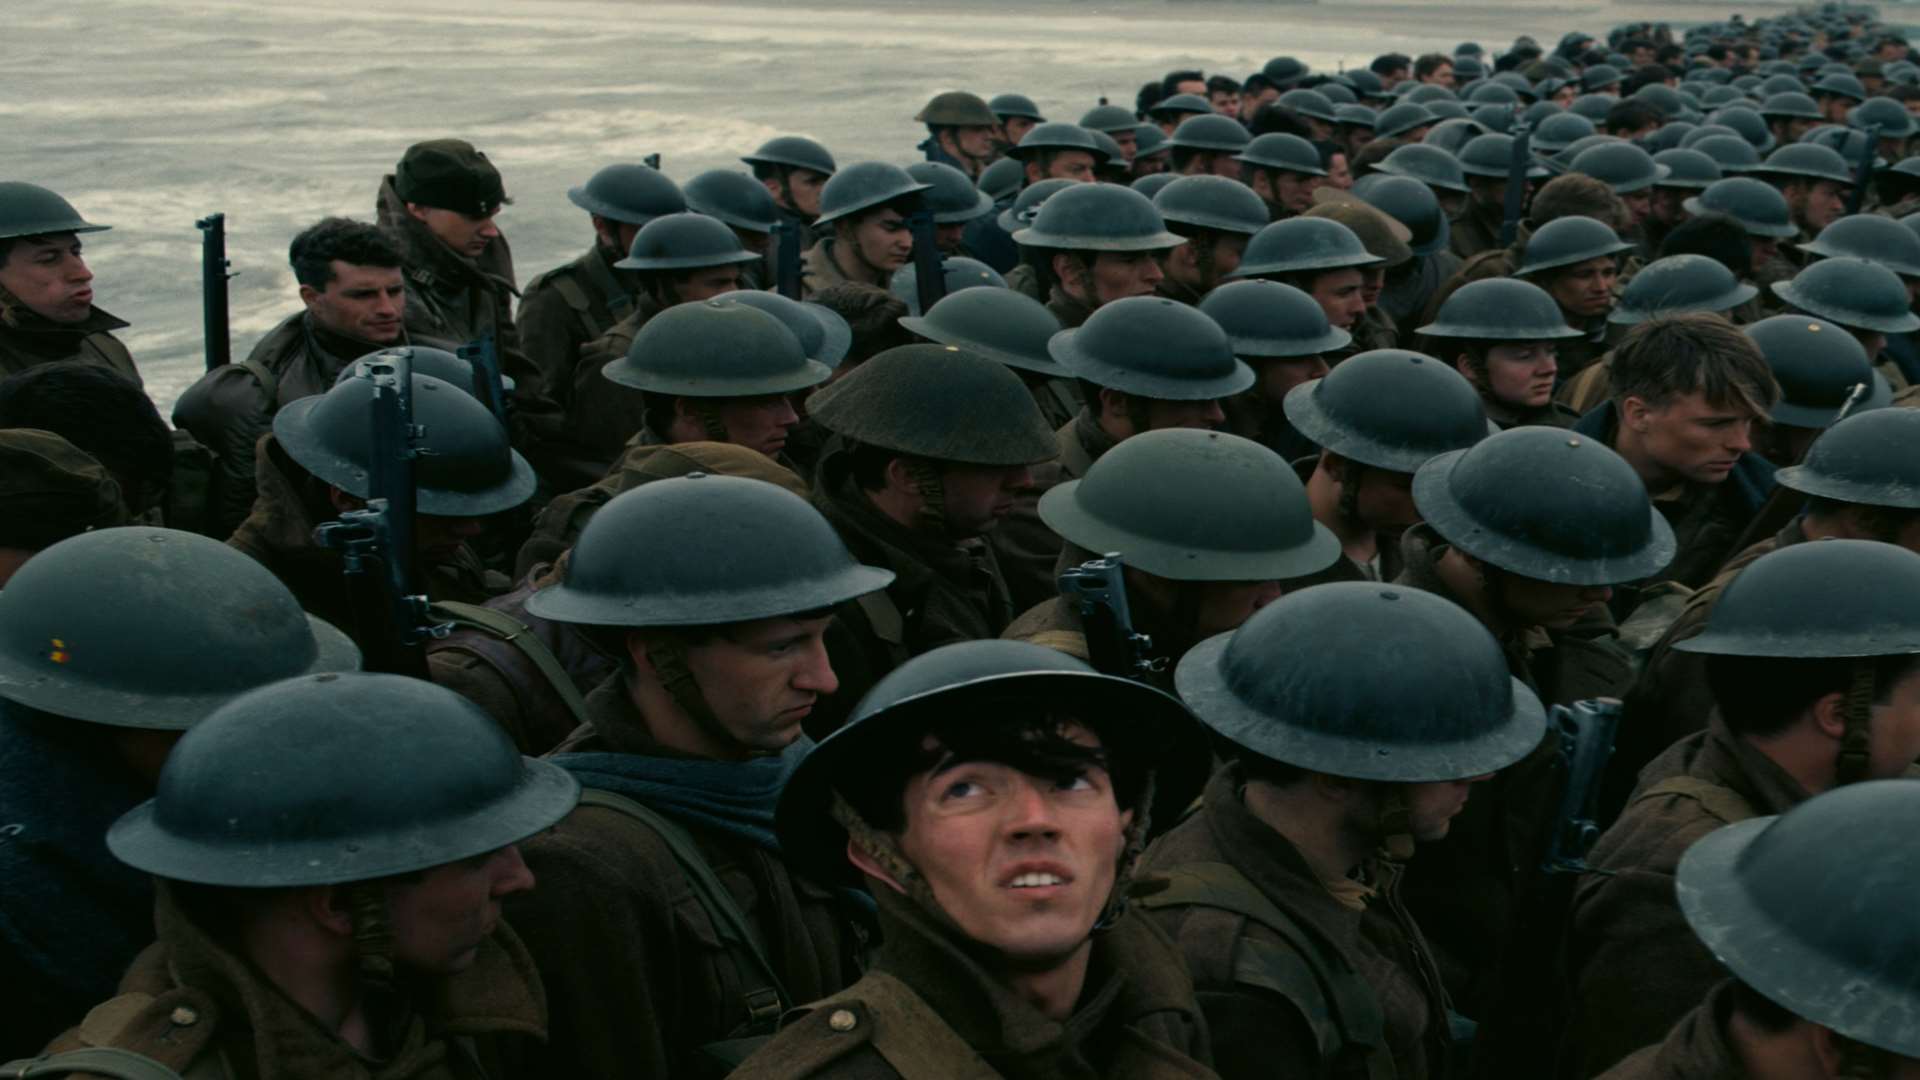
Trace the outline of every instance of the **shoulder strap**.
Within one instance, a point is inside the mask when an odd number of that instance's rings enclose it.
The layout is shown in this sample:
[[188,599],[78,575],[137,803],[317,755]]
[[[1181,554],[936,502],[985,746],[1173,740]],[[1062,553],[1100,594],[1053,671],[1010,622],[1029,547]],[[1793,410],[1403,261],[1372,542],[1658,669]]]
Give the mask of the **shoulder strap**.
[[1384,1036],[1384,1019],[1372,988],[1320,934],[1306,928],[1267,897],[1235,867],[1222,861],[1187,864],[1164,874],[1169,886],[1136,901],[1149,909],[1202,905],[1236,914],[1267,928],[1282,939],[1284,946],[1257,939],[1241,938],[1235,947],[1234,981],[1275,992],[1295,1005],[1313,1029],[1323,1061],[1333,1062],[1353,1054],[1362,1058],[1369,1080],[1389,1080],[1396,1075]]
[[258,381],[268,402],[270,411],[278,410],[277,400],[278,378],[272,371],[259,361],[250,357],[239,362],[239,366],[254,376]]
[[891,646],[903,646],[905,642],[905,620],[897,605],[885,590],[860,595],[855,601],[866,616],[876,636]]
[[[614,321],[624,318],[634,305],[633,298],[601,260],[597,257],[585,260],[584,273],[599,291]],[[593,336],[603,334],[605,327],[594,331]],[[572,282],[569,274],[569,284],[578,289],[578,285]]]
[[525,624],[505,613],[479,605],[455,601],[437,601],[431,607],[436,616],[488,634],[518,649],[540,672],[569,709],[577,727],[588,722],[585,700],[562,664],[545,642]]
[[904,1080],[997,1080],[1001,1076],[930,1006],[904,982],[882,970],[869,970],[854,987],[809,1006],[810,1011],[833,1008],[843,1004],[861,1004],[872,1024],[871,1045]]
[[751,1027],[770,1032],[791,1001],[760,945],[750,923],[725,885],[721,882],[684,827],[642,803],[610,791],[586,787],[581,794],[580,804],[608,808],[624,814],[652,828],[671,851],[723,943],[738,958],[749,962],[739,964],[741,977],[749,986],[745,996]]
[[31,1078],[65,1077],[77,1073],[88,1073],[120,1080],[182,1080],[180,1074],[153,1059],[131,1051],[112,1047],[86,1047],[74,1050],[0,1064],[0,1078],[7,1080],[27,1080]]
[[1634,799],[1634,803],[1669,796],[1677,796],[1693,799],[1711,816],[1725,824],[1732,824],[1759,816],[1757,809],[1735,790],[1698,777],[1682,775],[1668,778],[1652,786]]

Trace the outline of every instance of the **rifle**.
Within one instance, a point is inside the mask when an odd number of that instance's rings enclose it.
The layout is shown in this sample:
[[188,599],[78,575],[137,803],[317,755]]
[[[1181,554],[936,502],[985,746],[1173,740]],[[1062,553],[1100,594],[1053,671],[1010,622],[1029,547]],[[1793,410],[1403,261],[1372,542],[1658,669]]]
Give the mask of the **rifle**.
[[1057,579],[1061,596],[1073,604],[1084,625],[1091,665],[1103,672],[1136,679],[1165,669],[1166,658],[1150,658],[1151,638],[1134,630],[1123,575],[1123,565],[1120,553],[1112,553],[1064,570]]
[[355,365],[351,377],[369,379],[374,389],[370,405],[372,432],[368,498],[364,508],[340,513],[338,519],[315,528],[316,543],[341,553],[368,669],[427,678],[424,640],[447,636],[452,624],[434,622],[426,594],[413,583],[416,500],[414,461],[423,451],[417,444],[424,430],[413,423],[411,404],[411,355],[405,350],[390,350]]
[[1516,238],[1518,225],[1524,213],[1529,169],[1531,164],[1530,145],[1531,123],[1518,121],[1511,126],[1512,148],[1499,242],[1501,247],[1510,247]]
[[783,221],[774,225],[775,245],[775,269],[776,291],[781,295],[795,301],[802,299],[801,272],[801,231],[803,226],[796,222]]
[[1846,213],[1851,215],[1860,213],[1874,172],[1880,129],[1879,125],[1872,125],[1863,130],[1863,148],[1855,172],[1855,183],[1848,199]]
[[508,421],[508,405],[494,336],[489,332],[473,342],[458,347],[456,354],[473,366],[474,395],[490,408],[504,426]]
[[931,210],[921,209],[908,216],[908,225],[913,237],[913,258],[918,307],[917,314],[923,315],[947,294],[942,255],[937,245],[935,224]]
[[201,271],[206,370],[210,371],[231,363],[228,282],[234,275],[229,272],[231,261],[227,258],[224,213],[214,213],[196,221],[196,227],[203,233]]
[[643,156],[642,163],[648,167],[656,171],[660,170],[662,157],[659,153],[654,153]]
[[1541,869],[1549,874],[1579,874],[1592,872],[1584,857],[1602,832],[1597,812],[1602,775],[1612,753],[1622,708],[1621,701],[1605,698],[1552,707],[1549,714],[1552,734],[1559,739],[1557,767],[1565,779]]

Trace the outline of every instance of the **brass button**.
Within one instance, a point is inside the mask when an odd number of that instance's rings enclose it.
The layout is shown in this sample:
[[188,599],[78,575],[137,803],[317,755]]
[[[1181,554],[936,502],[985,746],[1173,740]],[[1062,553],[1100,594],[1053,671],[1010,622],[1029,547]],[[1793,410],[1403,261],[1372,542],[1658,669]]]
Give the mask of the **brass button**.
[[199,1019],[197,1011],[187,1006],[179,1006],[172,1010],[169,1018],[172,1024],[179,1026],[193,1026]]
[[858,1022],[854,1013],[845,1009],[836,1009],[829,1017],[828,1022],[831,1029],[837,1032],[846,1032],[851,1031],[856,1027]]

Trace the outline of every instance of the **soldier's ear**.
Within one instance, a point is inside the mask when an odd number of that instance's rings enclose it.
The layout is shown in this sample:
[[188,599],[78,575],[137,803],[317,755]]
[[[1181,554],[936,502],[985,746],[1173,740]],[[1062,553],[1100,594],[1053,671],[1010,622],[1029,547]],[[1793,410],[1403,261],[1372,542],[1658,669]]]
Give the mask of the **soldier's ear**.
[[311,921],[331,935],[351,939],[354,932],[352,908],[347,889],[340,886],[328,885],[299,889],[296,894],[301,909]]
[[906,895],[907,890],[875,860],[849,838],[845,852],[850,862],[865,875],[883,882],[901,894]]
[[1834,691],[1815,700],[1809,707],[1809,712],[1817,729],[1824,735],[1836,741],[1843,738],[1846,730],[1845,709],[1845,695],[1839,691]]

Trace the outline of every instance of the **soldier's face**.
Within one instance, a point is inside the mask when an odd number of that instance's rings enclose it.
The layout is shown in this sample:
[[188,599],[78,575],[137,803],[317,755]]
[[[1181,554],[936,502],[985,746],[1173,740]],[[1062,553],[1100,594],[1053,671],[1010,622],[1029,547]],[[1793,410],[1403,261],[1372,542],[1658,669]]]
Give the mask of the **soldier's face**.
[[1135,156],[1137,146],[1136,132],[1130,128],[1107,133],[1121,149],[1125,160],[1130,164]]
[[77,323],[88,318],[94,296],[92,285],[93,275],[82,257],[82,244],[74,232],[16,239],[0,269],[0,284],[31,311],[57,323]]
[[1694,483],[1716,484],[1725,481],[1740,458],[1752,448],[1752,428],[1757,418],[1743,408],[1732,404],[1716,405],[1708,402],[1699,391],[1676,397],[1665,405],[1654,406],[1635,396],[1622,401],[1621,422],[1636,432],[1643,455],[1669,473]]
[[[1090,273],[1081,271],[1086,302],[1093,308],[1122,299],[1153,294],[1165,275],[1158,260],[1149,252],[1100,252],[1093,261]],[[1068,260],[1078,267],[1078,261]]]
[[491,242],[501,235],[492,214],[479,216],[448,209],[409,203],[406,208],[412,216],[426,225],[429,231],[455,252],[468,257],[476,257],[483,253]]
[[777,202],[810,219],[818,215],[820,211],[820,194],[828,178],[825,174],[802,168],[793,168],[788,172],[784,185],[775,185],[785,189],[773,191]]
[[895,210],[884,209],[879,212],[866,215],[852,226],[851,241],[860,260],[877,270],[890,274],[908,262],[912,252],[912,235],[902,214]]
[[1362,282],[1361,295],[1364,306],[1371,307],[1377,304],[1384,287],[1386,272],[1384,266],[1370,266],[1361,268]]
[[1319,178],[1306,174],[1261,169],[1253,171],[1249,184],[1255,192],[1267,201],[1281,206],[1293,214],[1302,214],[1313,207],[1312,195]]
[[1367,305],[1363,294],[1364,276],[1359,269],[1346,268],[1321,272],[1314,278],[1310,292],[1321,307],[1331,325],[1349,330],[1364,312]]
[[322,290],[302,284],[299,291],[313,320],[327,330],[370,344],[384,345],[396,342],[401,338],[405,303],[404,281],[400,269],[356,265],[335,259],[330,263],[334,277]]
[[1686,216],[1682,203],[1690,194],[1689,190],[1669,187],[1656,187],[1652,190],[1649,206],[1649,218],[1666,226],[1678,225]]
[[534,888],[534,877],[523,861],[517,847],[511,845],[464,860],[441,865],[389,884],[386,893],[395,960],[414,972],[438,975],[453,974],[473,966],[479,947],[498,925],[502,898]]
[[1469,176],[1470,198],[1477,206],[1490,209],[1500,209],[1504,207],[1508,183],[1507,179],[1477,176]]
[[1033,482],[1031,469],[1026,466],[999,467],[949,464],[942,469],[941,483],[943,502],[943,513],[949,533],[961,538],[978,536],[990,531],[1013,510],[1017,494]]
[[996,128],[986,125],[957,127],[952,130],[952,141],[962,156],[982,162],[993,156],[994,150],[993,136]]
[[1581,321],[1597,318],[1611,312],[1613,305],[1613,286],[1619,272],[1614,256],[1601,256],[1561,269],[1550,277],[1544,285],[1564,312]]
[[1869,777],[1875,779],[1897,779],[1902,777],[1920,752],[1920,672],[1911,672],[1895,683],[1886,695],[1887,702],[1872,706],[1869,724]]
[[780,453],[786,445],[791,430],[798,422],[798,415],[789,395],[777,394],[754,397],[721,399],[716,402],[715,409],[731,443],[751,448],[770,457]]
[[1411,832],[1416,840],[1422,842],[1434,842],[1445,838],[1450,830],[1452,820],[1463,810],[1468,799],[1472,784],[1490,777],[1476,777],[1467,780],[1405,785],[1403,789],[1411,823]]
[[1557,348],[1552,341],[1499,343],[1487,349],[1483,374],[1469,362],[1457,365],[1464,375],[1477,384],[1486,398],[1508,410],[1526,410],[1545,406],[1551,400],[1557,369]]
[[1250,362],[1255,369],[1259,379],[1254,392],[1272,405],[1280,405],[1289,391],[1297,385],[1327,375],[1329,368],[1323,356],[1315,355],[1306,357],[1258,359]]
[[935,234],[937,247],[944,255],[951,256],[958,255],[964,240],[966,223],[936,225]]
[[1241,98],[1237,92],[1224,91],[1210,96],[1210,102],[1214,110],[1218,114],[1236,118],[1240,115],[1241,105]]
[[1333,153],[1327,165],[1327,176],[1313,179],[1313,187],[1331,187],[1341,190],[1348,190],[1352,187],[1353,179],[1346,155],[1342,153]]
[[1036,177],[1029,175],[1029,180],[1058,178],[1091,183],[1095,178],[1095,159],[1092,153],[1081,150],[1063,150],[1056,153],[1048,164],[1044,175]]
[[1038,122],[1026,117],[1015,117],[1011,116],[1003,118],[1001,129],[1005,142],[1011,145],[1017,145]]
[[1283,591],[1280,582],[1276,581],[1191,583],[1185,587],[1195,590],[1197,597],[1194,631],[1196,641],[1236,629],[1259,610],[1280,597]]
[[1642,189],[1638,191],[1619,194],[1619,198],[1628,211],[1632,224],[1638,225],[1646,219],[1650,213],[1651,195],[1650,189]]
[[1218,399],[1209,399],[1194,401],[1177,401],[1143,398],[1146,408],[1149,430],[1180,428],[1203,430],[1219,430],[1225,423],[1224,411]]
[[673,288],[681,303],[693,303],[713,298],[740,289],[740,268],[736,265],[692,270],[674,279]]
[[1612,589],[1607,586],[1583,586],[1554,583],[1507,574],[1498,575],[1497,589],[1501,601],[1517,622],[1524,626],[1534,626],[1557,630],[1574,626],[1597,606],[1611,599]]
[[722,633],[686,648],[686,663],[736,757],[779,753],[801,736],[801,726],[820,696],[833,693],[839,685],[826,652],[825,637],[831,616],[812,618],[776,618],[729,625]]
[[[937,903],[969,938],[1001,954],[1015,970],[1050,970],[1084,955],[1094,925],[1113,887],[1131,813],[1120,811],[1107,771],[1096,766],[1067,778],[1038,778],[994,761],[943,763],[909,781],[903,794],[905,825],[897,840],[903,856],[922,873]],[[1098,738],[1087,728],[1070,724],[1064,733],[1075,742],[1098,747]]]
[[1419,521],[1419,514],[1412,497],[1412,475],[1363,466],[1359,470],[1356,512],[1362,525],[1376,529],[1404,529]]
[[1789,201],[1795,203],[1796,216],[1807,230],[1816,233],[1844,214],[1846,189],[1833,181],[1821,180],[1789,187],[1799,187],[1802,193],[1797,200],[1789,193]]

